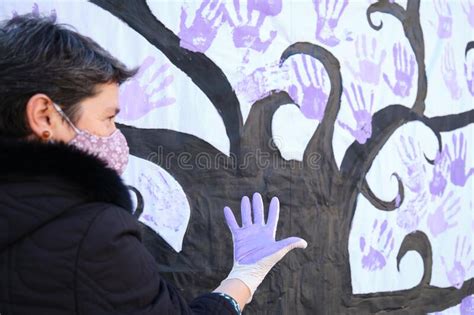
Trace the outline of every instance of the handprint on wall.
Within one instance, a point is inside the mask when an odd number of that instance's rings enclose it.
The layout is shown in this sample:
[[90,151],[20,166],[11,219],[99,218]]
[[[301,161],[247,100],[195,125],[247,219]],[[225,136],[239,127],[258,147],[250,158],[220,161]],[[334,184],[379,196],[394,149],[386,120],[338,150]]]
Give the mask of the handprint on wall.
[[170,86],[174,79],[173,75],[167,73],[171,66],[169,63],[165,63],[157,68],[155,57],[148,56],[141,65],[139,70],[135,76],[126,82],[120,87],[119,100],[121,109],[118,116],[122,120],[134,120],[140,118],[156,108],[167,106],[175,103],[177,101],[173,96],[169,96],[170,92],[166,88]]
[[376,219],[373,224],[371,233],[366,240],[366,236],[361,236],[359,240],[360,249],[363,254],[361,262],[363,268],[372,271],[384,268],[389,257],[394,247],[393,228],[387,229],[388,225],[387,219],[383,221],[378,229],[378,222]]
[[[414,77],[415,69],[415,63],[414,56],[410,53],[409,53],[405,47],[402,48],[402,43],[396,43],[393,47],[393,61],[395,69],[395,84],[393,85],[388,75],[385,72],[383,75],[384,80],[389,87],[394,93],[396,95],[403,97],[409,96],[413,81]],[[407,58],[409,54],[410,58]]]
[[418,194],[425,190],[426,172],[426,168],[423,159],[421,155],[423,151],[419,142],[415,146],[415,141],[412,136],[408,136],[408,145],[406,138],[402,135],[400,136],[401,148],[399,145],[397,148],[400,158],[402,162],[406,169],[407,175],[406,185],[413,193]]
[[461,0],[461,5],[464,13],[466,14],[467,18],[468,21],[471,27],[474,28],[474,1],[472,0]]
[[344,94],[351,109],[353,116],[356,121],[356,126],[354,129],[345,123],[340,121],[338,122],[341,127],[349,132],[360,144],[364,144],[371,137],[372,133],[372,114],[374,99],[374,93],[371,89],[370,96],[370,101],[371,102],[367,103],[361,86],[359,85],[356,87],[354,83],[351,83],[351,88],[353,96],[352,99],[348,90],[344,87]]
[[466,236],[462,239],[462,244],[459,244],[459,235],[456,239],[454,258],[452,262],[449,267],[444,256],[441,256],[441,261],[445,269],[445,272],[448,280],[451,285],[458,289],[461,288],[466,278],[466,269],[463,265],[463,262],[467,260],[467,258],[472,257],[471,254],[472,245],[465,242],[469,242]]
[[443,57],[443,60],[441,64],[441,68],[442,74],[445,84],[449,91],[451,96],[454,100],[458,100],[462,94],[462,90],[457,80],[457,74],[455,61],[452,47],[448,44],[446,45]]
[[315,35],[316,39],[322,43],[331,47],[338,45],[340,41],[336,36],[334,32],[343,13],[348,4],[348,0],[326,0],[328,1],[313,0],[314,7],[317,15],[316,33]]
[[181,8],[180,23],[180,30],[178,34],[180,38],[180,46],[194,52],[206,52],[210,47],[216,36],[221,25],[228,20],[228,15],[226,9],[222,0],[203,0],[200,6],[195,13],[194,19],[189,27],[187,26],[188,14],[188,8],[184,7]]
[[[469,64],[469,62],[467,60],[464,64],[464,73],[466,78],[466,82],[468,87],[468,91],[470,92],[471,96],[474,96],[474,56]],[[472,14],[474,15],[474,8]]]
[[357,69],[355,69],[351,66],[351,62],[347,61],[347,59],[345,63],[346,65],[352,73],[354,77],[366,83],[376,85],[379,83],[381,71],[382,63],[384,62],[386,55],[385,49],[381,49],[380,52],[377,49],[377,42],[375,37],[372,38],[370,45],[370,47],[368,47],[366,35],[362,34],[356,38],[355,43],[355,47],[357,62]]
[[[32,7],[32,9],[31,14],[35,17],[40,17],[40,12],[39,7],[37,3],[34,3]],[[52,22],[56,22],[57,18],[57,14],[55,9],[52,9],[50,12],[50,16],[48,17]],[[18,15],[17,11],[13,10],[15,11],[12,11],[12,17],[17,17]]]
[[[323,117],[325,108],[328,100],[329,80],[324,67],[318,65],[315,59],[308,56],[293,57],[291,63],[298,85],[294,84],[289,87],[288,91],[290,96],[296,104],[300,104],[300,109],[307,118],[319,120]],[[299,68],[303,68],[304,78]],[[296,58],[299,62],[295,61]]]
[[452,15],[451,8],[448,0],[433,0],[435,9],[438,17],[437,28],[437,34],[439,38],[447,38],[451,37],[452,31],[453,20]]
[[427,204],[428,200],[426,191],[422,193],[417,195],[416,195],[408,200],[397,211],[397,215],[396,219],[397,225],[403,229],[408,233],[411,233],[417,230],[422,220],[427,212]]
[[[270,16],[276,16],[282,11],[282,0],[273,0],[269,1],[257,0],[246,0],[246,13],[245,18],[242,17],[241,10],[241,0],[233,0],[233,7],[237,17],[236,21],[229,20],[232,27],[233,41],[236,48],[248,48],[260,52],[265,52],[274,40],[277,34],[277,30],[272,30],[268,39],[262,41],[261,28],[266,18]],[[254,19],[254,13],[258,16]]]
[[434,212],[429,214],[427,220],[427,224],[429,228],[431,234],[435,237],[446,231],[451,228],[455,227],[457,224],[454,219],[455,217],[461,210],[460,198],[453,199],[454,192],[452,190],[444,199]]
[[446,144],[444,148],[441,152],[437,152],[434,162],[433,171],[433,175],[429,185],[430,192],[432,196],[442,196],[446,187],[447,183],[447,179],[449,175],[449,161],[446,153],[448,149]]
[[452,183],[457,186],[464,186],[467,180],[474,172],[474,168],[471,167],[469,170],[466,170],[467,146],[467,141],[464,137],[463,131],[461,132],[458,139],[457,134],[453,134],[452,139],[452,154],[449,148],[446,150],[446,154],[450,163],[450,178]]
[[463,315],[474,315],[474,295],[470,295],[462,299],[460,306],[460,314]]
[[190,206],[183,188],[165,169],[151,162],[152,158],[144,159],[131,155],[129,157],[129,163],[122,177],[127,184],[132,187],[136,194],[140,196],[141,201],[137,207],[138,219],[157,233],[177,252],[181,251],[183,241],[190,217]]

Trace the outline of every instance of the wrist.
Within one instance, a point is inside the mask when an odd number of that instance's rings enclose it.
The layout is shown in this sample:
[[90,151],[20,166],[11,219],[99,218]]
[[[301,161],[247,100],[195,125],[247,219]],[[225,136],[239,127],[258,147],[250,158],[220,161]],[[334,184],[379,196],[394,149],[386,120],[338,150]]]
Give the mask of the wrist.
[[249,303],[252,299],[254,293],[263,280],[266,274],[266,272],[261,269],[258,265],[254,264],[249,265],[243,264],[239,264],[238,262],[234,262],[233,268],[227,276],[226,280],[238,280],[245,285],[249,293],[249,299],[245,302]]
[[221,283],[213,292],[218,293],[223,293],[233,298],[238,304],[241,310],[243,310],[244,306],[250,301],[251,297],[251,293],[249,288],[244,282],[239,279],[231,278],[233,279],[225,278]]

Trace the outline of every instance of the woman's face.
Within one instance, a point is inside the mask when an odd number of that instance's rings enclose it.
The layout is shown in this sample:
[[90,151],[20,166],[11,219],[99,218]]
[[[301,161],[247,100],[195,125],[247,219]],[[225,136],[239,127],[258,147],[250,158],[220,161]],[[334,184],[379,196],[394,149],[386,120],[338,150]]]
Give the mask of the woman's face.
[[[98,136],[107,136],[113,133],[116,129],[115,122],[115,118],[119,111],[118,96],[119,85],[115,83],[97,84],[97,94],[92,97],[87,98],[80,102],[78,114],[79,119],[74,123],[77,128]],[[45,140],[53,140],[67,142],[71,141],[75,136],[76,132],[54,107],[51,100],[45,94],[35,94],[29,101],[27,105],[27,117],[30,127],[34,134],[32,137],[41,138]],[[49,135],[49,139],[45,138],[45,130]]]
[[98,136],[107,136],[111,134],[116,130],[115,119],[119,111],[118,96],[118,84],[113,83],[99,85],[97,88],[99,92],[94,96],[83,100],[80,104],[79,118],[75,125],[79,129],[88,131],[88,132]]

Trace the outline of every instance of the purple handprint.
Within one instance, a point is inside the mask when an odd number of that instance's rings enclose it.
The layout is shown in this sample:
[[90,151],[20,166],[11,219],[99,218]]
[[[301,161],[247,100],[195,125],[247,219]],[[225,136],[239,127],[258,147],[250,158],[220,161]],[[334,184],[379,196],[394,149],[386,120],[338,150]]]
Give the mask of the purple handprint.
[[455,288],[460,289],[465,281],[466,271],[462,263],[465,259],[470,257],[471,249],[471,245],[466,245],[467,237],[464,237],[462,243],[461,248],[459,248],[459,235],[456,240],[454,259],[451,269],[448,269],[444,256],[441,256],[441,260],[444,267],[446,275],[450,284],[454,286]]
[[317,14],[316,39],[324,44],[332,47],[338,45],[340,41],[335,35],[334,31],[345,9],[348,4],[348,0],[338,0],[328,1],[313,0],[314,7]]
[[407,202],[403,207],[398,210],[397,215],[396,221],[398,226],[402,228],[409,233],[417,230],[420,222],[427,212],[426,203],[427,205],[428,200],[426,192],[422,192],[424,193],[417,195],[413,198],[407,201]]
[[438,16],[438,24],[437,33],[439,38],[447,38],[451,37],[453,20],[450,6],[447,0],[434,0],[434,5],[436,12]]
[[[431,233],[435,237],[449,229],[457,225],[457,222],[452,222],[455,215],[461,210],[460,199],[459,197],[452,202],[453,192],[452,190],[437,208],[434,213],[428,215],[427,224]],[[448,201],[450,201],[450,205],[447,206]]]
[[[349,131],[355,138],[360,144],[364,144],[372,135],[372,112],[374,100],[374,96],[373,89],[371,92],[369,108],[367,106],[362,88],[359,84],[357,87],[357,92],[354,83],[350,84],[353,93],[354,101],[353,103],[350,96],[346,88],[345,87],[343,91],[352,111],[354,117],[357,123],[356,128],[354,129],[343,122],[339,121],[339,125],[344,129]],[[357,108],[353,105],[357,103]]]
[[403,134],[400,138],[402,150],[398,146],[397,149],[400,157],[407,170],[408,179],[406,181],[406,186],[414,193],[418,194],[424,191],[425,185],[426,168],[423,163],[423,159],[419,155],[422,151],[419,141],[416,147],[415,145],[413,137],[409,136],[408,138],[409,146]]
[[[292,66],[299,84],[299,88],[295,85],[291,85],[289,88],[289,94],[295,103],[300,104],[300,108],[302,112],[307,118],[321,120],[324,115],[324,113],[328,98],[328,86],[329,80],[326,71],[322,66],[318,67],[315,59],[307,56],[301,56],[304,70],[307,78],[306,83],[299,71],[297,62],[292,59]],[[314,73],[314,80],[312,77],[311,73]],[[311,59],[308,66],[308,59]]]
[[[277,61],[257,68],[248,75],[242,76],[240,80],[237,81],[234,88],[237,94],[238,95],[247,102],[252,103],[268,95],[276,89],[281,89],[282,84],[286,84],[291,83],[289,71],[287,65],[282,68]],[[239,69],[242,74],[244,74],[244,70],[243,67]]]
[[474,28],[474,1],[472,0],[464,0],[466,1],[462,1],[461,3],[463,10],[467,16],[469,24]]
[[393,85],[387,74],[383,73],[384,80],[386,83],[394,93],[394,94],[402,97],[406,97],[409,95],[412,84],[415,71],[415,61],[414,57],[411,53],[409,62],[408,57],[409,52],[403,47],[401,43],[396,43],[393,47],[393,60],[395,68],[395,85]]
[[464,135],[461,131],[458,142],[456,134],[453,134],[452,138],[453,148],[453,152],[451,155],[450,150],[446,150],[447,156],[450,162],[450,178],[452,183],[457,186],[464,186],[467,180],[474,172],[474,168],[470,168],[470,170],[466,173],[467,142],[464,138]]
[[[242,17],[240,10],[240,0],[233,0],[234,8],[236,12],[237,18],[236,22],[229,20],[231,25],[233,28],[233,41],[236,48],[249,48],[259,52],[265,52],[269,46],[273,41],[277,34],[274,30],[270,32],[270,38],[264,41],[261,39],[260,30],[261,27],[268,16],[276,16],[282,11],[282,0],[263,1],[261,0],[247,0],[247,12],[245,20]],[[257,12],[258,16],[255,22],[253,24],[252,13]]]
[[[387,220],[383,221],[378,232],[376,231],[378,223],[376,219],[373,225],[371,234],[367,242],[366,238],[362,235],[359,240],[360,245],[360,249],[363,254],[362,260],[361,260],[363,268],[372,271],[379,269],[383,269],[386,264],[386,262],[392,251],[394,247],[393,229],[387,230],[388,224]],[[375,238],[375,234],[376,236],[376,241]]]
[[464,73],[466,78],[466,82],[468,86],[468,89],[471,95],[474,96],[474,58],[473,58],[469,66],[467,60],[464,64]]
[[474,295],[472,295],[465,297],[461,302],[460,307],[460,311],[461,315],[474,315]]
[[[186,199],[183,200],[182,195],[182,189],[174,183],[170,185],[165,177],[159,172],[159,178],[143,172],[138,176],[139,187],[143,187],[143,192],[144,196],[148,197],[148,202],[153,205],[152,209],[155,211],[155,215],[148,213],[143,215],[143,219],[154,225],[156,227],[166,228],[176,232],[182,228],[183,222],[186,222],[185,217],[186,213],[181,209],[187,205],[185,205]],[[163,209],[169,210],[166,214],[166,220],[163,220],[164,214],[162,213]],[[161,220],[157,221],[156,216],[160,217],[161,213]]]
[[[175,103],[175,98],[164,95],[165,89],[174,81],[174,76],[165,74],[170,67],[170,64],[164,64],[154,71],[150,79],[148,74],[152,71],[152,67],[155,61],[154,57],[149,56],[144,61],[136,75],[130,80],[123,84],[120,90],[120,97],[119,101],[121,105],[121,110],[118,116],[120,119],[131,120],[138,119],[154,109]],[[154,83],[159,80],[159,84]]]
[[[367,0],[368,4],[372,4],[377,2],[379,0]],[[388,0],[389,3],[395,3],[395,0]]]
[[[39,7],[37,3],[34,3],[32,9],[32,13],[31,11],[32,16],[36,17],[40,17],[41,13],[40,15]],[[49,18],[52,22],[56,22],[57,18],[57,14],[55,9],[52,9],[50,14]],[[13,10],[15,11],[12,11],[12,15],[13,17],[17,17],[18,15],[17,11]]]
[[[282,10],[282,0],[248,0],[248,5],[252,7],[253,9],[254,10],[260,12],[265,13],[266,16],[277,16]],[[240,1],[238,0],[234,0],[234,3]]]
[[441,68],[445,84],[450,92],[452,98],[457,100],[461,97],[462,93],[461,87],[459,85],[457,79],[457,75],[455,61],[453,55],[453,50],[450,45],[446,45]]
[[380,53],[381,54],[377,54],[377,43],[375,38],[372,38],[371,44],[370,51],[368,51],[366,35],[365,34],[358,37],[355,42],[356,54],[358,62],[358,70],[353,69],[350,63],[346,61],[346,65],[352,73],[354,77],[359,79],[367,83],[376,85],[379,83],[381,70],[381,66],[386,56],[386,52],[383,48]]
[[181,9],[179,36],[180,38],[180,46],[191,51],[198,52],[206,52],[211,45],[217,34],[219,27],[228,19],[228,15],[222,0],[203,0],[195,15],[194,19],[190,27],[186,27],[186,23],[188,15],[186,10],[183,6]]
[[444,148],[441,152],[438,152],[436,156],[434,161],[433,174],[432,180],[431,180],[429,185],[430,193],[434,196],[442,196],[443,193],[447,184],[447,179],[449,171],[449,161],[446,152],[448,150],[446,144]]
[[245,77],[235,86],[235,90],[238,95],[247,97],[248,101],[252,103],[261,98],[267,91],[267,71],[266,67],[260,67],[255,69],[251,74]]

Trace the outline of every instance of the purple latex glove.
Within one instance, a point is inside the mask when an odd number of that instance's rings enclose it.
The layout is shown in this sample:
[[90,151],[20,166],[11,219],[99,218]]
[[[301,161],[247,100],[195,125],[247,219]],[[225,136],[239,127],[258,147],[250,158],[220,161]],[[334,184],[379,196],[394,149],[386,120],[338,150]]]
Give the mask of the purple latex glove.
[[[229,207],[223,208],[226,220],[232,234],[234,245],[234,265],[227,279],[237,278],[246,284],[249,288],[252,296],[257,288],[271,268],[291,250],[295,248],[307,248],[307,242],[301,238],[295,237],[290,237],[279,241],[275,241],[275,236],[280,210],[279,201],[277,197],[273,197],[270,204],[267,222],[264,221],[264,207],[262,198],[259,193],[254,193],[251,206],[248,196],[243,196],[241,204],[242,227],[239,227],[232,211]],[[252,220],[252,208],[253,210],[253,223]]]

